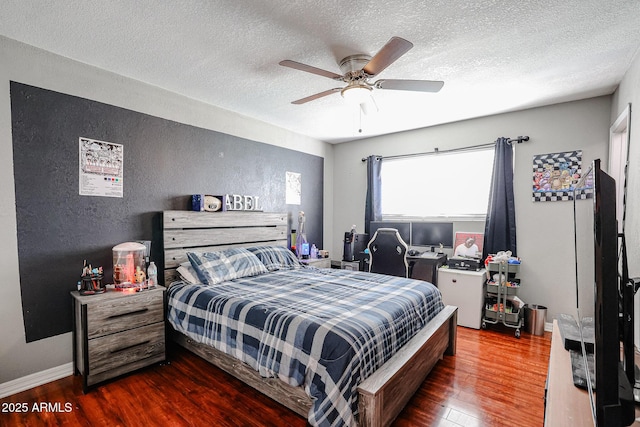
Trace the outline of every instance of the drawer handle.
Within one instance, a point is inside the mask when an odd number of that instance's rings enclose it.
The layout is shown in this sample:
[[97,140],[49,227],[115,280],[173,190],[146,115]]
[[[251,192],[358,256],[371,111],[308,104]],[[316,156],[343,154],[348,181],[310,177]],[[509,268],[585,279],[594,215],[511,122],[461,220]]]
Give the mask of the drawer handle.
[[454,283],[457,283],[457,279],[452,279],[453,284]]
[[125,316],[141,314],[148,311],[150,309],[146,308],[143,308],[138,310],[130,312],[113,315],[108,317],[109,319],[113,319]]
[[119,349],[113,350],[112,349],[111,354],[113,354],[128,350],[135,347],[148,344],[150,341],[151,340],[146,340],[146,341],[128,346]]

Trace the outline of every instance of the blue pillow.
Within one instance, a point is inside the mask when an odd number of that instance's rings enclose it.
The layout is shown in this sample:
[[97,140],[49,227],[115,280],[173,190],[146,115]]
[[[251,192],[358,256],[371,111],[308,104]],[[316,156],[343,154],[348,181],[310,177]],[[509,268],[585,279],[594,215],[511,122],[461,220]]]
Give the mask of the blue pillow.
[[267,273],[268,271],[265,266],[255,255],[243,248],[232,248],[221,251],[201,253],[188,252],[187,256],[202,283],[209,285],[213,285],[230,280]]
[[266,267],[269,271],[299,269],[304,267],[290,250],[283,246],[259,246],[255,247],[250,247],[246,249],[254,254]]

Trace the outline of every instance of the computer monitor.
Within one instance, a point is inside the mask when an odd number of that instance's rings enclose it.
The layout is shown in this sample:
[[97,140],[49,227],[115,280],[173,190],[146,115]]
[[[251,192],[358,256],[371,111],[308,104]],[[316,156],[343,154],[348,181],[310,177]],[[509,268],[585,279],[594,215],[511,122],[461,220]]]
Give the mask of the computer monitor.
[[411,246],[419,246],[438,247],[441,245],[447,248],[453,248],[453,222],[412,222],[411,242]]
[[372,221],[370,224],[369,238],[372,239],[375,233],[378,228],[393,228],[397,229],[401,237],[407,245],[410,245],[411,235],[411,222],[379,221]]

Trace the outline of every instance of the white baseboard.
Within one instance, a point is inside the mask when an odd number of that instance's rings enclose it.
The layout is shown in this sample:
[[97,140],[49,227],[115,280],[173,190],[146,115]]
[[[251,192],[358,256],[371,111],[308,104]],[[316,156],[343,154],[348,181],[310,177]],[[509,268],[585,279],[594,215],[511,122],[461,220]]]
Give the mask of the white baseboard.
[[544,330],[548,332],[553,332],[553,323],[551,322],[545,322],[545,325]]
[[73,363],[69,361],[69,363],[55,367],[0,384],[0,399],[38,386],[72,375],[73,375]]

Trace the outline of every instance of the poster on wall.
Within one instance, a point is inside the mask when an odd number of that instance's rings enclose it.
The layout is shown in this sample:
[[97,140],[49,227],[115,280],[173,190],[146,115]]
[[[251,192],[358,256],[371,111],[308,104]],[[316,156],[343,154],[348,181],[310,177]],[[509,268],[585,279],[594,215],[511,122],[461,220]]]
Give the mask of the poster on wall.
[[301,204],[301,173],[290,172],[286,171],[286,204],[299,205]]
[[588,176],[581,188],[575,188],[575,186],[580,180],[582,176],[581,161],[582,163],[582,150],[565,152],[534,155],[533,160],[533,187],[532,200],[536,202],[559,201],[568,201],[573,200],[574,194],[577,200],[591,198],[593,193],[593,181]]
[[79,194],[87,196],[116,197],[123,198],[123,145],[119,144],[101,141],[88,138],[79,137]]

